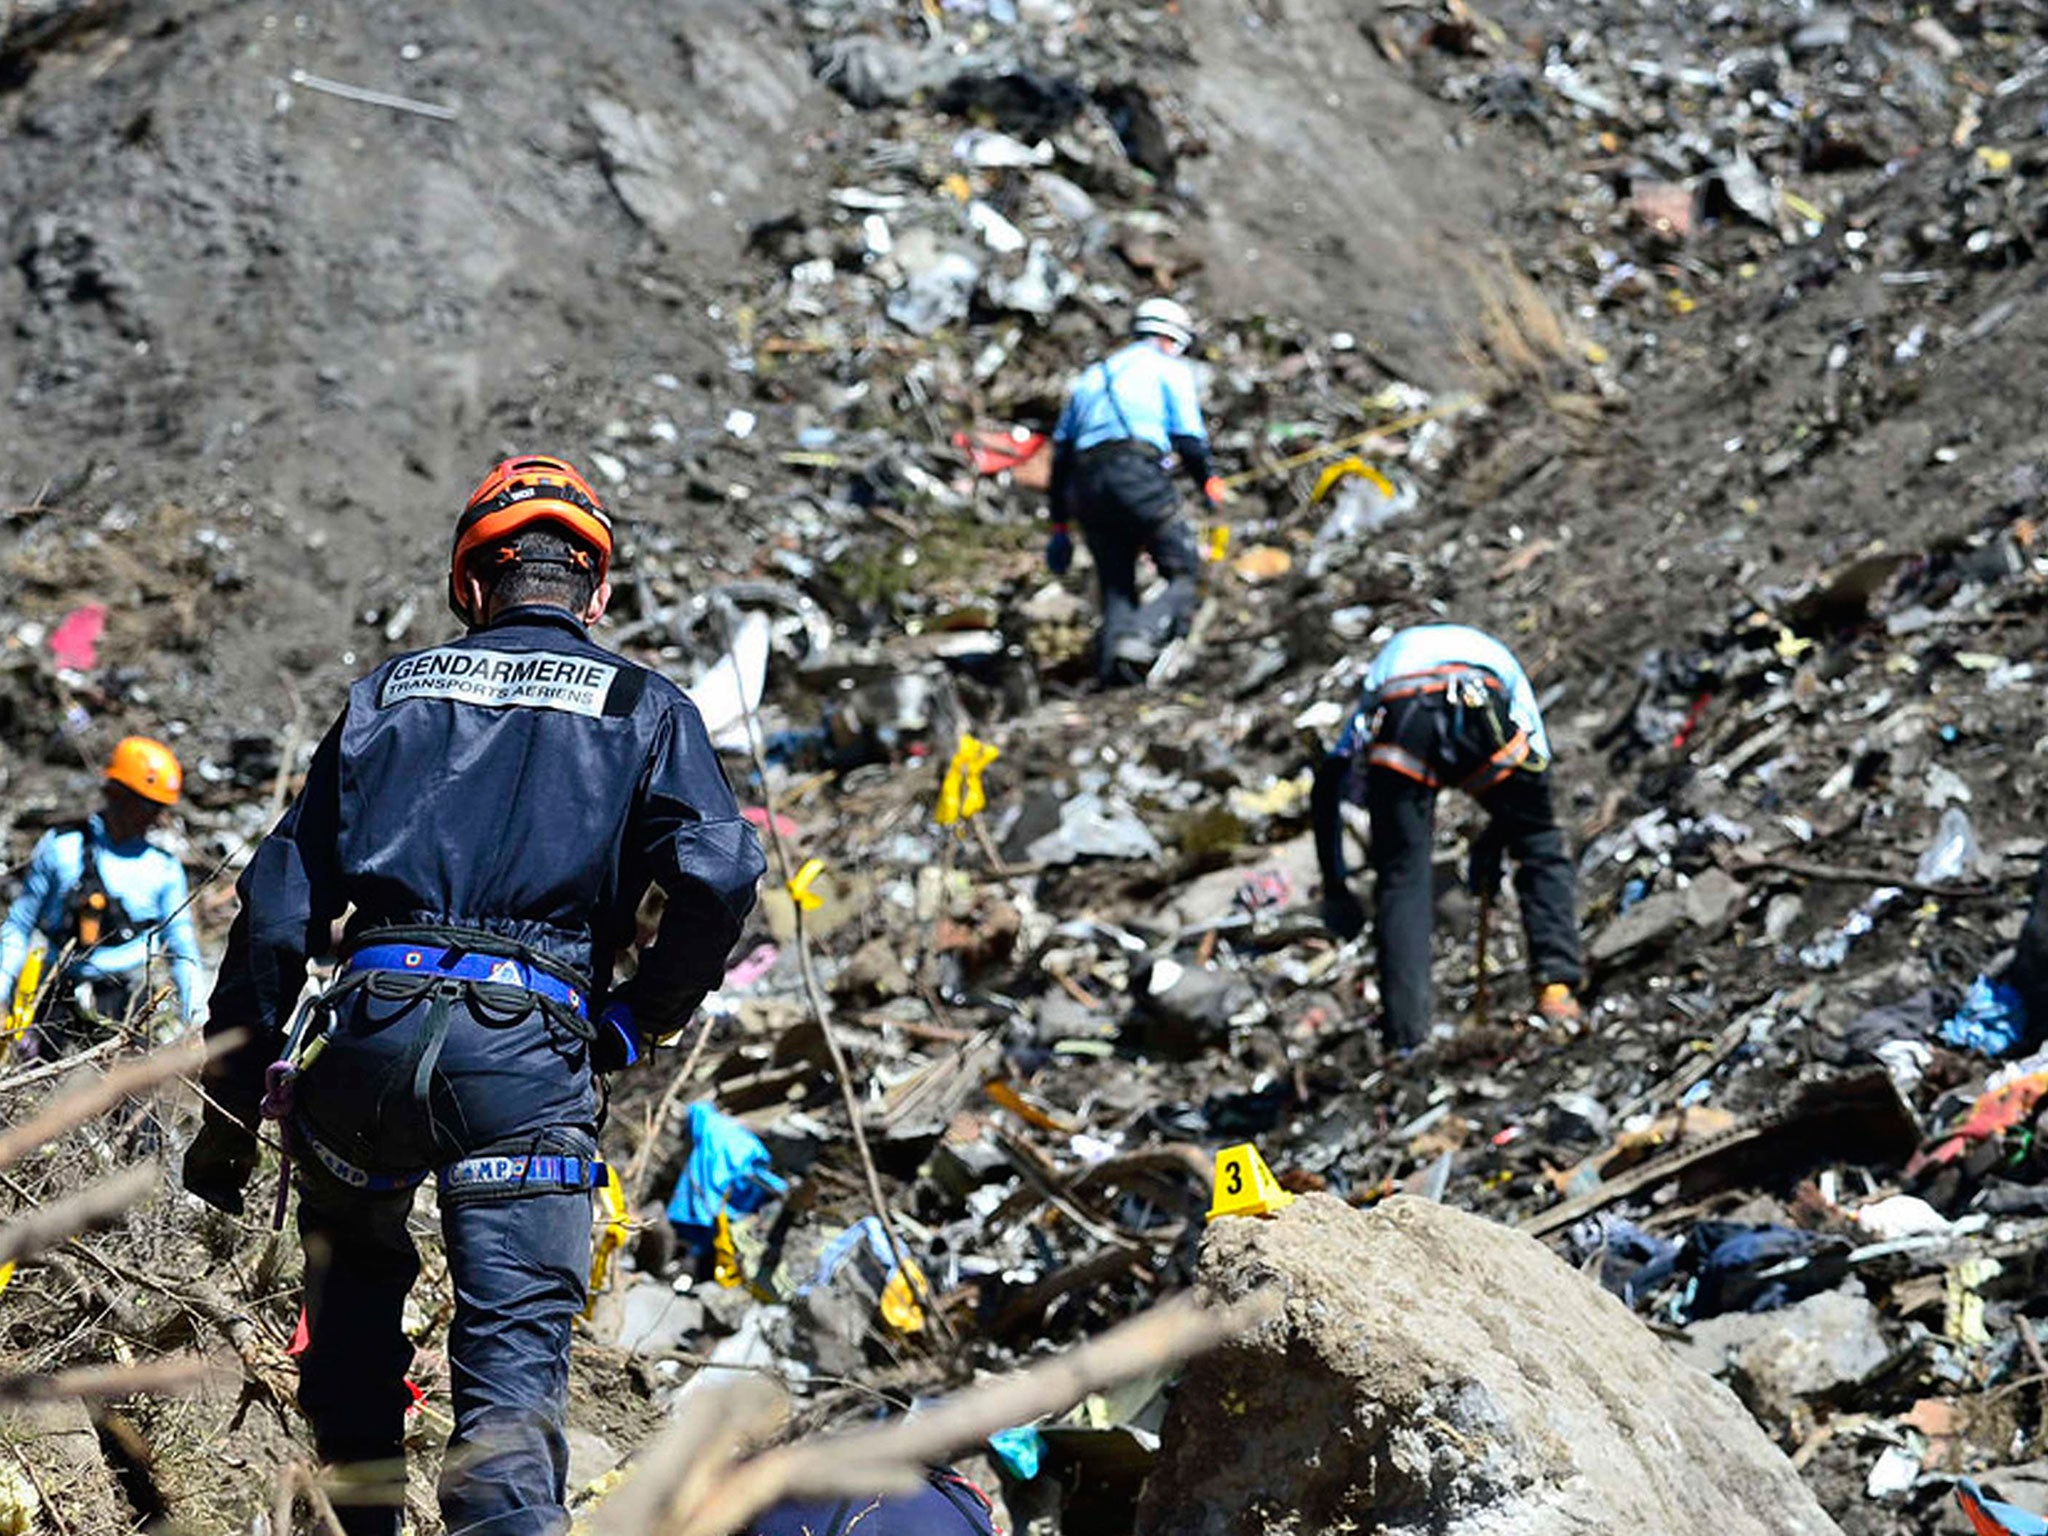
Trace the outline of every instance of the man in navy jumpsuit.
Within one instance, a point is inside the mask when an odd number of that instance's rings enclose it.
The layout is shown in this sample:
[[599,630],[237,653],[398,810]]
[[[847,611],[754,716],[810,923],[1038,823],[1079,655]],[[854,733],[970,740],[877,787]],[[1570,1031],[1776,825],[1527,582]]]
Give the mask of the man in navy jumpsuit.
[[[400,1319],[420,1262],[406,1227],[417,1185],[435,1175],[456,1307],[447,1342],[455,1421],[439,1496],[449,1532],[509,1536],[567,1530],[565,1417],[571,1321],[585,1304],[596,1159],[596,1075],[636,1059],[642,1042],[676,1032],[722,975],[765,866],[753,831],[741,818],[695,708],[671,682],[593,643],[586,632],[609,600],[610,523],[586,482],[560,460],[508,459],[475,492],[460,522],[451,567],[451,604],[470,627],[462,639],[389,661],[358,683],[314,757],[303,789],[239,881],[241,905],[211,1004],[208,1035],[243,1028],[250,1040],[208,1067],[206,1120],[184,1163],[187,1188],[233,1214],[241,1211],[259,1111],[279,1120],[298,1169],[308,1331],[299,1392],[322,1458],[342,1468],[337,1506],[350,1536],[392,1536],[401,1524],[409,1344]],[[667,898],[660,931],[629,981],[614,984],[614,954],[634,940],[636,907],[652,882]],[[333,925],[350,909],[337,983],[288,1035],[310,959],[331,953]]]

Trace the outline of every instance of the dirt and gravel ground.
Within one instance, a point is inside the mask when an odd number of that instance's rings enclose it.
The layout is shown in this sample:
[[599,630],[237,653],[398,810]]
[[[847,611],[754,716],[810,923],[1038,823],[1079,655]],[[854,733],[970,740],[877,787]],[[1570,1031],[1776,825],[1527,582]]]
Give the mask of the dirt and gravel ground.
[[[92,791],[85,765],[126,729],[165,734],[196,771],[178,834],[196,877],[243,855],[357,671],[444,630],[436,584],[454,505],[499,452],[545,446],[591,465],[625,522],[619,640],[687,677],[715,657],[689,600],[740,577],[800,588],[836,634],[822,675],[778,635],[767,717],[799,736],[874,677],[929,676],[948,639],[1000,630],[992,655],[945,671],[966,723],[1003,744],[990,813],[1009,864],[1033,864],[1014,826],[1091,787],[1138,807],[1160,854],[1010,874],[976,847],[947,853],[926,818],[955,717],[941,713],[835,775],[803,744],[771,775],[803,844],[879,897],[819,944],[867,1073],[888,1086],[970,1040],[1062,1119],[1126,1150],[1257,1135],[1278,1167],[1360,1198],[1450,1158],[1446,1199],[1508,1217],[1541,1211],[1578,1155],[1552,1100],[1590,1094],[1613,1120],[1668,1107],[1679,1068],[1708,1057],[1709,1105],[1757,1114],[1841,1066],[1840,1033],[1868,1009],[1932,990],[1950,1000],[2009,938],[2039,838],[2043,455],[2044,26],[2029,5],[1533,4],[1353,7],[1326,0],[796,6],[373,5],[304,14],[252,5],[30,0],[0,12],[0,747],[6,866]],[[1276,787],[1307,762],[1303,709],[1342,698],[1379,628],[1440,613],[1485,625],[1517,646],[1545,694],[1584,875],[1588,936],[1717,870],[1740,884],[1711,921],[1673,924],[1602,963],[1586,1035],[1547,1041],[1495,1020],[1404,1070],[1370,1043],[1363,958],[1314,937],[1304,876],[1276,928],[1210,933],[1188,892],[1287,863],[1303,807]],[[1133,297],[1164,288],[1197,306],[1223,467],[1251,471],[1466,393],[1479,405],[1368,445],[1416,491],[1417,509],[1371,536],[1319,541],[1313,466],[1248,482],[1228,509],[1234,548],[1278,551],[1264,566],[1217,568],[1201,653],[1170,689],[1104,699],[1076,688],[1084,576],[1047,591],[1033,493],[968,474],[956,430],[1049,424],[1062,378],[1117,333]],[[289,1446],[290,1416],[137,1406],[171,1510],[199,1526],[248,1525]],[[161,1295],[113,1330],[79,1267],[25,1274],[0,1302],[6,1348],[37,1370],[208,1335],[205,1306]],[[811,1059],[783,935],[779,967],[718,1024],[718,1076],[840,1122]],[[168,1200],[135,1220],[172,1270],[206,1263],[276,1348],[290,1335],[289,1266]],[[1878,1503],[1863,1486],[1884,1430],[1848,1427],[1805,1445],[1806,1476],[1845,1530],[1944,1530],[1940,1488]],[[1832,965],[1803,956],[1919,856],[1953,802],[1995,863],[1891,901]],[[1045,1308],[1042,1336],[1074,1338],[1192,1272],[1192,1238],[1167,1228],[1130,1272]],[[578,1417],[622,1452],[658,1417],[676,1366],[598,1355]],[[1119,933],[1246,988],[1227,1018],[1149,1020]],[[1877,1421],[2009,1367],[2008,1333],[1845,1403]],[[986,1234],[995,1270],[1042,1276],[1088,1246],[1055,1218],[1006,1208]],[[940,250],[981,268],[974,296],[928,331],[896,314]],[[894,1348],[886,1385],[909,1392],[1030,1346],[1022,1328],[955,1358]],[[915,1175],[928,1145],[908,1136],[884,1172],[929,1229],[959,1236],[963,1209]],[[1470,1010],[1470,911],[1447,895],[1440,973],[1447,1019]],[[92,601],[111,610],[94,666],[60,672],[45,642],[62,616]],[[1984,1062],[1938,1050],[1912,1098],[1932,1122],[1982,1082]],[[811,1137],[821,1208],[860,1209],[843,1136]],[[2020,1388],[2021,1422],[1955,1456],[2039,1454],[2039,1389]],[[621,1089],[614,1151],[637,1151],[659,1078]],[[107,1141],[33,1167],[22,1199],[121,1151]],[[857,952],[909,964],[916,986],[847,973]],[[1511,939],[1492,990],[1502,1013],[1521,996]],[[200,900],[212,942],[232,912],[222,878]],[[397,95],[399,107],[331,95],[325,81]],[[1070,1177],[1102,1154],[1048,1141]],[[984,206],[1016,235],[970,236]],[[661,1136],[649,1189],[679,1156]]]

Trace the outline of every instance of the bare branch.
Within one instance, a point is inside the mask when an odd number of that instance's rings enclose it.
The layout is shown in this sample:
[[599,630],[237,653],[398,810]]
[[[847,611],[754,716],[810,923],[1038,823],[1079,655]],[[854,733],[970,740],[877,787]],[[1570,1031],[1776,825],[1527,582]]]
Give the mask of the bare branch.
[[732,1464],[732,1458],[743,1446],[771,1434],[783,1422],[788,1398],[781,1388],[761,1376],[735,1373],[707,1390],[690,1389],[679,1401],[675,1421],[640,1459],[633,1474],[596,1512],[597,1530],[604,1536],[633,1536],[670,1529],[662,1523],[665,1512],[700,1507]]
[[116,1400],[141,1395],[173,1395],[192,1391],[221,1373],[200,1356],[187,1354],[163,1358],[132,1366],[92,1366],[50,1375],[27,1374],[0,1376],[0,1403],[38,1403],[65,1399]]
[[710,1392],[645,1455],[634,1478],[604,1506],[599,1530],[609,1536],[653,1530],[664,1536],[729,1536],[764,1510],[787,1498],[855,1497],[915,1489],[927,1468],[982,1442],[999,1429],[1036,1421],[1111,1385],[1151,1373],[1210,1349],[1275,1315],[1279,1297],[1262,1292],[1238,1307],[1211,1310],[1187,1298],[1160,1306],[1063,1355],[1001,1380],[966,1390],[917,1415],[876,1428],[802,1441],[737,1462],[728,1459],[749,1433],[758,1434],[777,1395],[756,1378],[742,1378]]
[[224,1034],[207,1043],[192,1037],[139,1058],[117,1064],[106,1073],[64,1093],[24,1124],[0,1133],[0,1168],[7,1168],[38,1147],[91,1120],[128,1097],[152,1089],[166,1081],[199,1068],[212,1055],[238,1042],[239,1032],[234,1035]]
[[152,1165],[128,1169],[63,1200],[36,1209],[0,1229],[0,1265],[32,1257],[81,1232],[106,1225],[152,1191],[159,1179],[159,1169]]

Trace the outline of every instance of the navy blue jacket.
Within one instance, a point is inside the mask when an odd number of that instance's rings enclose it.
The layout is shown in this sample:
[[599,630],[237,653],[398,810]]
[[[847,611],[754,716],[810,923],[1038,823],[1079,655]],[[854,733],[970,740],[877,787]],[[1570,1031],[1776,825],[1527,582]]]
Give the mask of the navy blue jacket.
[[674,683],[595,644],[575,617],[555,607],[520,607],[455,641],[388,661],[352,687],[346,707],[315,753],[302,793],[263,842],[237,885],[241,903],[211,1001],[207,1035],[247,1028],[251,1039],[208,1069],[208,1088],[224,1108],[247,1121],[305,980],[308,961],[330,951],[333,924],[353,905],[345,944],[381,926],[451,926],[504,936],[584,975],[602,1007],[618,950],[634,941],[636,910],[651,881],[667,896],[659,934],[624,993],[644,1036],[677,1030],[721,977],[766,867],[753,828],[742,819],[695,707]]

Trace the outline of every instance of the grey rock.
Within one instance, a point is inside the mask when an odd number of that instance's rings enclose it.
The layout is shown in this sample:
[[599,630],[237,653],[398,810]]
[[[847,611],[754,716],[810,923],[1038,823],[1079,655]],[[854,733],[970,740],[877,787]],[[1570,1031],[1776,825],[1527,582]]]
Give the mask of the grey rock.
[[1732,1366],[1732,1386],[1760,1419],[1775,1428],[1790,1426],[1800,1402],[1830,1397],[1854,1388],[1886,1365],[1893,1353],[1882,1332],[1879,1310],[1859,1291],[1846,1289],[1816,1295],[1761,1316],[1770,1324],[1736,1352]]
[[1710,869],[1695,877],[1685,889],[1657,892],[1645,898],[1609,923],[1588,945],[1588,957],[1596,964],[1605,964],[1658,945],[1687,928],[1710,938],[1726,928],[1747,898],[1747,888],[1720,869]]
[[622,1350],[641,1357],[651,1357],[681,1351],[702,1331],[706,1317],[703,1303],[693,1295],[675,1293],[667,1283],[645,1279],[628,1290],[623,1299],[618,1330],[613,1342]]
[[568,1484],[571,1490],[582,1489],[619,1465],[623,1455],[602,1436],[583,1428],[568,1426],[564,1432],[568,1448],[569,1461]]
[[683,229],[697,212],[694,202],[681,185],[682,159],[674,139],[661,118],[650,112],[639,112],[613,98],[592,98],[585,106],[597,131],[602,162],[616,194],[635,218],[657,234],[671,234]]
[[1205,1290],[1231,1300],[1270,1285],[1285,1299],[1281,1316],[1188,1367],[1164,1423],[1159,1461],[1138,1508],[1137,1536],[1249,1536],[1281,1526],[1302,1532],[1375,1531],[1398,1536],[1642,1536],[1841,1536],[1797,1474],[1727,1389],[1676,1361],[1623,1306],[1530,1238],[1456,1209],[1400,1197],[1363,1212],[1332,1196],[1310,1194],[1268,1219],[1224,1218],[1210,1224],[1202,1245],[1198,1277]]
[[1257,993],[1244,978],[1215,967],[1190,966],[1164,957],[1153,963],[1138,993],[1137,1009],[1144,1022],[1144,1043],[1147,1054],[1175,1059],[1190,1059],[1228,1039],[1231,1019],[1258,1007]]
[[1851,41],[1854,25],[1854,16],[1847,10],[1823,10],[1792,32],[1788,40],[1788,49],[1795,57],[1847,46]]

